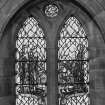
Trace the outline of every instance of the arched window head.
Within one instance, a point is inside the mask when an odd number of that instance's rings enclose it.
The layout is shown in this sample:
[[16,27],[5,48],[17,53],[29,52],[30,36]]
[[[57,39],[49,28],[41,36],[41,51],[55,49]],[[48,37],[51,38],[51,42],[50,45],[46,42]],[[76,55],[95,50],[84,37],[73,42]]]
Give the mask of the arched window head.
[[39,25],[37,21],[32,17],[28,17],[30,18],[27,18],[23,25],[18,32],[17,36],[16,45],[17,50],[16,55],[16,60],[15,69],[17,73],[16,78],[16,94],[17,96],[16,101],[16,105],[29,105],[30,102],[30,105],[47,105],[47,88],[46,84],[47,80],[46,69],[46,41],[43,30],[42,29]]
[[58,42],[58,92],[59,96],[58,101],[59,99],[59,105],[89,105],[89,95],[88,97],[89,91],[89,84],[88,86],[89,80],[89,73],[88,53],[87,49],[88,45],[88,41],[86,33],[84,29],[78,20],[74,17],[70,17],[65,23],[60,32],[60,36]]

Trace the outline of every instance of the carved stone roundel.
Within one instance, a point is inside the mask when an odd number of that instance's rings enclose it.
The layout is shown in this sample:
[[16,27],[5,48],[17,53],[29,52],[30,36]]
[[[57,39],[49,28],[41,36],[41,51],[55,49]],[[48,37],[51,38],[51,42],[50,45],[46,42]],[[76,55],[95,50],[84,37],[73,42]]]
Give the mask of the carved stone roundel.
[[45,12],[46,16],[50,17],[54,17],[58,15],[58,11],[59,11],[57,6],[55,5],[49,5],[45,7]]

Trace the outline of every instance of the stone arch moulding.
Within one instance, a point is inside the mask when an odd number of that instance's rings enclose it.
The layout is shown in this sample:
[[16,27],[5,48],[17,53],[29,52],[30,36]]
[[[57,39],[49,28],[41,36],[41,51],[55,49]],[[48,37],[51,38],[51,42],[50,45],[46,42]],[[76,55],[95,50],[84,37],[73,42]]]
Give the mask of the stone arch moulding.
[[[98,20],[99,19],[95,19],[95,16],[99,15],[94,13],[97,13],[92,11],[97,11],[95,9],[91,10],[93,9],[90,9],[89,5],[88,5],[82,1],[73,0],[69,1],[80,7],[81,9],[82,7],[82,9],[86,14],[87,12],[87,14],[97,26],[101,33],[104,40],[105,42],[104,32],[105,34],[103,27]],[[8,23],[16,13],[20,10],[21,10],[21,8],[28,4],[32,2],[37,3],[37,2],[41,2],[44,0],[34,0],[36,1],[28,0],[24,0],[21,2],[19,2],[18,0],[16,1],[12,1],[12,2],[16,2],[17,4],[18,5],[14,7],[16,8],[12,8],[13,10],[12,9],[6,18],[5,22],[2,24],[1,30],[0,34],[1,32],[0,40],[1,38],[3,34],[2,34]],[[11,5],[11,2],[10,0],[10,3],[7,4]],[[7,6],[9,5],[4,5]],[[103,10],[104,12],[104,7]],[[47,0],[49,1],[51,0]],[[56,1],[58,0],[54,0]],[[4,9],[3,7],[2,9]],[[100,9],[100,6],[99,7]]]

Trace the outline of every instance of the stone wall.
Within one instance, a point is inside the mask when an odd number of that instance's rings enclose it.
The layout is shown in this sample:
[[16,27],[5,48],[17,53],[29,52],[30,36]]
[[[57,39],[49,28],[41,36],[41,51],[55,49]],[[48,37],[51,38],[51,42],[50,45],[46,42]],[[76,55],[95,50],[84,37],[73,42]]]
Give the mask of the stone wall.
[[[78,2],[89,11],[89,12],[92,16],[92,17],[97,24],[97,27],[91,19],[87,24],[87,25],[89,33],[89,54],[90,62],[89,60],[90,66],[90,98],[91,98],[90,102],[91,104],[89,105],[105,105],[105,46],[104,42],[105,36],[105,0],[75,0]],[[5,38],[1,38],[6,36],[3,36],[3,32],[7,24],[11,18],[16,12],[16,11],[26,3],[30,0],[0,0],[0,105],[14,105],[14,96],[11,96],[9,92],[13,91],[11,87],[12,87],[11,84],[13,83],[8,84],[9,79],[7,75],[5,74],[10,70],[12,69],[7,65],[11,65],[12,68],[12,63],[5,63],[8,68],[8,71],[3,68],[4,66],[3,59],[6,58],[4,59],[8,58],[7,50],[6,47],[7,39]],[[13,62],[11,57],[11,60],[7,62]],[[14,78],[11,78],[11,80],[14,80]],[[7,89],[10,88],[11,90],[11,91]],[[12,73],[9,74],[12,75]],[[4,39],[6,40],[3,40]]]

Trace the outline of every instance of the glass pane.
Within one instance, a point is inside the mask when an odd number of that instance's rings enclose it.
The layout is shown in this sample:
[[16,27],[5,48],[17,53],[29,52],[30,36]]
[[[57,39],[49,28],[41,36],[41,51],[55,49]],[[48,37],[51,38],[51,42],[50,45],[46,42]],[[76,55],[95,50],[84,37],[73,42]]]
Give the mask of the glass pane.
[[88,50],[87,52],[88,44],[88,40],[85,32],[83,28],[79,22],[75,17],[70,17],[65,23],[65,24],[61,30],[60,35],[60,37],[58,41],[58,77],[58,100],[59,105],[89,105],[89,71],[88,54]]
[[16,77],[16,94],[17,96],[16,101],[16,105],[47,105],[47,85],[46,61],[46,42],[43,31],[42,30],[39,26],[37,21],[33,18],[28,18],[24,23],[23,27],[19,30],[16,43],[17,52],[16,53],[16,60],[15,69],[17,74]]

